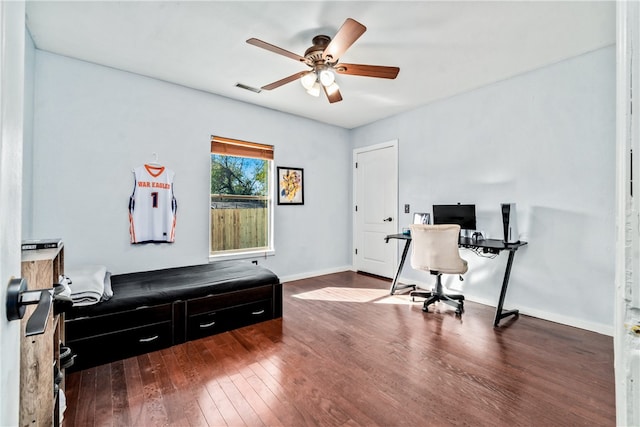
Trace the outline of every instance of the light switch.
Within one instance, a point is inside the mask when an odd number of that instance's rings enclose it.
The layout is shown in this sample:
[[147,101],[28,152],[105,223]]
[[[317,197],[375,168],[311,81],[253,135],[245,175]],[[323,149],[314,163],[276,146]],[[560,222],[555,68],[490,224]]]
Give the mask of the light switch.
[[410,206],[409,204],[405,204],[404,207],[404,212],[406,213],[410,213]]

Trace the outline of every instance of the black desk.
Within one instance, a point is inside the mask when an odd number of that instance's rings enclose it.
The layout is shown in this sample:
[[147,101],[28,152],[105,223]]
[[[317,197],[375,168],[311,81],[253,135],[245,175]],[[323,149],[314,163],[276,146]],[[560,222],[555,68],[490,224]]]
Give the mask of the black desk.
[[[499,299],[494,320],[494,326],[497,327],[501,319],[509,316],[518,314],[519,310],[509,310],[503,311],[503,305],[508,285],[514,256],[516,251],[522,246],[526,245],[528,242],[521,241],[517,243],[508,244],[498,239],[474,239],[462,236],[459,240],[459,247],[474,249],[489,254],[498,254],[503,251],[509,251],[507,263],[503,280]],[[385,237],[385,242],[388,243],[389,239],[394,239],[405,240],[405,245],[403,249],[402,255],[390,289],[390,294],[393,295],[396,290],[410,288],[415,289],[416,285],[405,285],[397,283],[406,259],[411,241],[411,236],[404,234],[393,234]]]

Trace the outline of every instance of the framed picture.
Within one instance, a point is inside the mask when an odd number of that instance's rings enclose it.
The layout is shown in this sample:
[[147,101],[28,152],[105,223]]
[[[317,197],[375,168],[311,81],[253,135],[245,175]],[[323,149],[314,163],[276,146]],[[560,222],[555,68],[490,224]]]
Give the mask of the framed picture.
[[413,220],[413,224],[430,224],[430,214],[428,213],[414,213]]
[[304,205],[304,193],[303,172],[303,168],[281,167],[277,167],[277,187],[278,191],[277,202],[280,205]]

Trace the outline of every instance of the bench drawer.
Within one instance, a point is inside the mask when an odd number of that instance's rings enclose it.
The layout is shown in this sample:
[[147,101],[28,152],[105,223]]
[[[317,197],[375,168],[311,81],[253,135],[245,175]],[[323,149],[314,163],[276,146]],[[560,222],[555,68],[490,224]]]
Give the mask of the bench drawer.
[[94,335],[89,338],[74,340],[67,340],[67,344],[77,355],[71,370],[79,370],[87,367],[94,366],[161,349],[173,345],[172,330],[172,322],[168,321],[119,331],[100,335]]
[[172,304],[163,304],[155,306],[144,306],[131,310],[90,317],[71,319],[66,320],[65,324],[66,330],[66,339],[71,340],[89,337],[137,327],[140,327],[172,320]]
[[191,340],[223,332],[244,326],[268,320],[273,318],[272,299],[265,299],[259,301],[193,315],[188,313],[187,324],[187,339]]
[[187,300],[187,311],[188,315],[192,315],[208,313],[216,310],[228,308],[259,301],[273,298],[273,287],[269,285],[249,289],[221,294],[210,295],[203,297],[191,299]]

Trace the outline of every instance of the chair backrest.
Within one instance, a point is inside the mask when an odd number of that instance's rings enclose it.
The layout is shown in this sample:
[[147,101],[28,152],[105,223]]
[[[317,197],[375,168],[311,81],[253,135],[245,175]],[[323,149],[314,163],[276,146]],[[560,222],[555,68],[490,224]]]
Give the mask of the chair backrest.
[[411,264],[414,269],[432,271],[436,271],[447,274],[462,274],[466,272],[468,268],[465,260],[460,257],[459,252],[458,242],[460,226],[456,224],[427,225],[423,224],[410,224],[412,243],[413,247],[411,257]]

